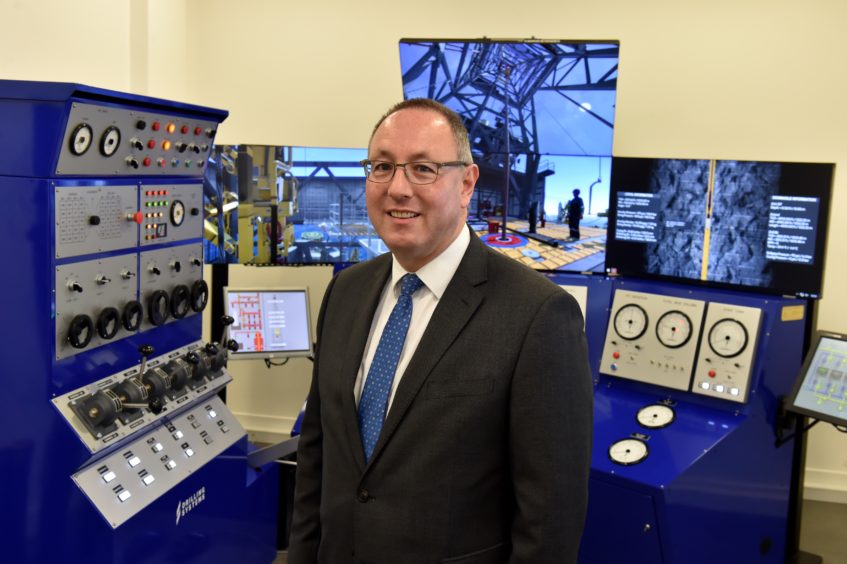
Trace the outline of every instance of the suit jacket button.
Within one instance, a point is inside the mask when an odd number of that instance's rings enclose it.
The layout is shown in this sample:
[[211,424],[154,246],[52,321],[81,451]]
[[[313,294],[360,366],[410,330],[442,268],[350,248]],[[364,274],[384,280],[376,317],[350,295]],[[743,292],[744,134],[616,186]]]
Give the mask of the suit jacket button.
[[370,497],[369,492],[365,489],[364,488],[359,490],[357,496],[357,500],[362,503],[365,503],[369,501]]

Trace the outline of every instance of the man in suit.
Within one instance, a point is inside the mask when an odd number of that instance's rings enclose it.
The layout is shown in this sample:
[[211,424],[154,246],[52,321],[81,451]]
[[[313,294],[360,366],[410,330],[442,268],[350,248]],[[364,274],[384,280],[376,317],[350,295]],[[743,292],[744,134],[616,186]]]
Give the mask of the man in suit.
[[376,124],[368,149],[366,198],[370,219],[391,253],[342,271],[328,286],[319,316],[315,365],[300,440],[293,521],[288,563],[548,563],[575,563],[586,509],[591,438],[592,392],[582,318],[575,300],[541,275],[487,248],[467,227],[465,215],[480,171],[472,162],[466,129],[458,115],[434,101],[419,99],[398,103]]

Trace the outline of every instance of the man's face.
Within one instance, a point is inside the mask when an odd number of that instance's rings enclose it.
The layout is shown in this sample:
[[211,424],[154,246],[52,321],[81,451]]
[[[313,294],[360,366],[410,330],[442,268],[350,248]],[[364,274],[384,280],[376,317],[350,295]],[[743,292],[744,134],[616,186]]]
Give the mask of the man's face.
[[[464,226],[467,209],[479,172],[475,164],[465,167],[443,167],[434,184],[420,185],[410,183],[401,168],[397,168],[391,182],[378,183],[368,180],[366,184],[366,198],[369,217],[377,232],[403,267],[409,271],[417,271],[449,246]],[[387,117],[374,134],[369,147],[369,159],[403,163],[414,161],[448,162],[458,160],[458,147],[449,124],[438,112],[428,109],[406,108]]]

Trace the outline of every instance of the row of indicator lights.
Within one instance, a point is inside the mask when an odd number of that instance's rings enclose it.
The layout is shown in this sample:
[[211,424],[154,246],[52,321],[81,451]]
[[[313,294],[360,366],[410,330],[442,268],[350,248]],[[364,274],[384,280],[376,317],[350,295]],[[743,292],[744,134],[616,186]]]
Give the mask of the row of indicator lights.
[[[207,144],[199,145],[192,143],[178,142],[176,148],[176,150],[181,153],[189,150],[198,154],[207,151],[209,147]],[[140,151],[143,150],[145,145],[138,138],[133,138],[130,142],[133,149]],[[166,139],[161,142],[161,150],[168,151],[174,146],[171,140]],[[157,146],[157,141],[154,139],[149,139],[146,144],[147,149],[155,149]]]
[[[177,127],[175,123],[169,122],[164,125],[164,131],[169,134],[176,132]],[[163,127],[161,122],[155,120],[150,127],[152,131],[160,131]],[[139,130],[145,130],[147,126],[147,122],[143,120],[138,120],[135,127]],[[183,134],[188,134],[191,130],[190,126],[184,124],[180,128],[180,132]],[[198,136],[202,134],[204,130],[199,126],[195,126],[193,129],[194,136]],[[212,128],[208,128],[204,131],[209,138],[213,137],[216,131]]]
[[704,381],[699,384],[700,388],[704,390],[712,390],[718,393],[722,393],[726,392],[733,396],[737,396],[740,394],[740,390],[736,387],[727,387],[722,384],[714,384],[714,385],[707,381]]
[[145,202],[145,207],[166,207],[171,203],[167,200],[162,201]]
[[171,191],[167,190],[147,190],[145,193],[146,196],[154,196],[169,195]]

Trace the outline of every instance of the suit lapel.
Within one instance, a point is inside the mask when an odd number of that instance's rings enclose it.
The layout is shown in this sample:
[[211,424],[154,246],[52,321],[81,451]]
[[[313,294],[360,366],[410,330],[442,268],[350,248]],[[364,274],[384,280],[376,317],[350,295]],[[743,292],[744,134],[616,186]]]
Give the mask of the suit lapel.
[[432,370],[444,354],[454,342],[482,301],[484,295],[480,285],[486,281],[486,259],[487,249],[475,234],[471,234],[471,241],[463,259],[438,304],[415,352],[400,381],[392,404],[370,461],[376,460],[383,448],[399,425]]
[[350,333],[341,370],[343,407],[343,418],[353,458],[361,471],[365,468],[364,454],[360,436],[354,392],[355,382],[363,357],[371,325],[383,289],[391,270],[391,254],[386,254],[373,260],[374,268],[369,277],[371,281],[361,287],[361,294],[357,297],[359,308],[354,317],[356,321],[349,328]]

